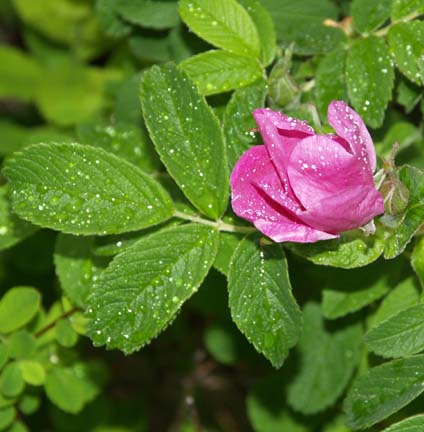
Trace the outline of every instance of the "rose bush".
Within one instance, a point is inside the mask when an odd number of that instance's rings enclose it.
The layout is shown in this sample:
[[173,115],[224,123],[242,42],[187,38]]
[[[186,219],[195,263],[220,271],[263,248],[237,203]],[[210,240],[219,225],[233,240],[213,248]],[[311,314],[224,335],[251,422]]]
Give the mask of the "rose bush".
[[336,134],[319,135],[305,123],[269,109],[256,109],[254,115],[265,145],[254,146],[242,155],[231,174],[232,204],[235,214],[252,222],[261,232],[277,242],[290,241],[306,243],[338,237],[341,232],[359,227],[385,211],[383,197],[374,185],[373,176],[376,166],[376,156],[374,146],[368,130],[359,115],[342,101],[333,101],[328,107],[328,119]]

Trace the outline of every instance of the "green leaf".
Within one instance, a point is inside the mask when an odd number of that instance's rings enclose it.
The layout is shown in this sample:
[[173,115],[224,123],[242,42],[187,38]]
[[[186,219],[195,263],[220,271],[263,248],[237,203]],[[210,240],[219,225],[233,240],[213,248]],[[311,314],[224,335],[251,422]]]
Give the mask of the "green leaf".
[[0,344],[0,371],[6,363],[8,359],[8,349],[6,344],[2,342]]
[[253,145],[257,143],[257,139],[256,134],[252,131],[257,127],[252,114],[253,110],[264,106],[267,89],[266,81],[260,79],[244,88],[235,91],[225,109],[223,121],[223,127],[226,140],[228,161],[229,170],[231,171],[241,155]]
[[405,78],[401,77],[398,83],[397,90],[397,102],[405,107],[405,111],[409,114],[416,106],[419,103],[423,96],[420,88]]
[[25,385],[22,375],[21,370],[18,363],[12,362],[13,363],[8,363],[2,371],[0,377],[0,392],[5,396],[10,398],[18,396],[24,389]]
[[155,172],[159,170],[160,166],[160,162],[151,142],[143,134],[141,128],[129,123],[118,123],[113,125],[97,124],[86,124],[78,126],[78,135],[80,143],[86,145],[91,145],[96,147],[100,147],[107,151],[132,163],[146,172]]
[[380,156],[388,158],[396,142],[399,146],[399,152],[405,149],[411,145],[422,140],[422,136],[420,130],[411,123],[402,121],[396,123],[392,125],[385,135],[383,141],[379,143],[375,143],[376,152]]
[[420,14],[424,13],[424,5],[421,0],[394,0],[392,6],[392,10],[391,14],[392,20],[398,21],[412,14]]
[[77,343],[78,339],[78,335],[72,327],[71,323],[70,323],[69,319],[62,319],[57,323],[55,327],[56,335],[56,339],[60,345],[68,348],[73,346]]
[[159,231],[141,239],[131,247],[116,257],[100,277],[88,299],[88,315],[91,320],[88,333],[96,346],[107,344],[107,348],[119,348],[127,354],[137,350],[154,338],[171,322],[184,302],[196,291],[208,272],[215,258],[218,245],[218,233],[205,225],[189,224]]
[[287,47],[294,43],[294,52],[305,55],[316,54],[331,51],[345,39],[344,33],[339,29],[328,27],[323,25],[324,19],[337,19],[338,11],[334,3],[328,0],[298,0],[294,2],[291,0],[261,0],[261,2],[270,13],[273,18],[278,40],[282,42]]
[[206,95],[216,94],[229,91],[249,84],[262,76],[263,72],[261,67],[255,58],[248,57],[221,50],[212,50],[197,55],[184,60],[179,66],[195,83],[200,93]]
[[7,341],[8,355],[11,358],[16,358],[20,359],[24,358],[28,358],[32,356],[36,349],[36,339],[32,334],[25,330],[21,330],[12,334]]
[[366,236],[356,232],[351,232],[353,234],[345,233],[338,239],[317,242],[313,244],[285,243],[286,247],[295,253],[310,260],[315,264],[335,267],[349,269],[366,266],[378,259],[384,251],[384,240],[377,236]]
[[355,29],[360,33],[367,34],[379,28],[390,16],[393,0],[376,0],[372,1],[364,0],[352,0],[351,11]]
[[227,365],[231,365],[237,362],[240,358],[239,346],[237,337],[240,335],[234,325],[230,322],[234,330],[237,334],[235,336],[230,327],[220,322],[217,322],[207,327],[203,336],[203,340],[206,348],[213,357],[219,362]]
[[164,29],[174,27],[178,22],[178,18],[177,3],[173,1],[133,0],[117,0],[116,10],[123,19],[133,24],[154,29]]
[[37,230],[38,228],[29,223],[20,219],[10,212],[10,204],[8,196],[8,190],[7,186],[2,186],[0,189],[0,250],[3,250],[13,246],[26,238]]
[[379,299],[387,293],[392,285],[400,270],[400,264],[386,263],[382,260],[369,266],[354,270],[331,270],[331,277],[327,282],[323,291],[323,313],[326,318],[335,319],[356,311]]
[[292,294],[288,275],[287,262],[281,245],[259,246],[257,236],[249,236],[240,242],[234,253],[230,265],[228,277],[229,303],[233,319],[240,330],[254,346],[257,351],[261,353],[277,368],[281,366],[288,354],[290,348],[297,343],[300,333],[302,319],[300,311]]
[[327,109],[330,102],[334,100],[347,100],[347,92],[345,78],[346,50],[339,48],[326,55],[321,61],[316,72],[314,97],[316,105],[323,119],[327,120]]
[[419,304],[403,310],[370,330],[366,336],[365,341],[369,349],[375,353],[384,357],[402,357],[418,353],[424,349],[424,323],[422,318],[424,313],[424,304]]
[[40,406],[40,399],[37,397],[33,395],[29,394],[24,394],[20,400],[19,403],[19,409],[23,414],[28,415],[32,414],[36,412]]
[[158,183],[131,164],[101,149],[77,144],[40,144],[28,148],[8,159],[4,171],[9,180],[13,207],[17,214],[35,224],[73,234],[110,234],[136,230],[162,222],[171,216],[173,212],[172,203],[167,193]]
[[414,22],[399,23],[391,27],[388,36],[389,45],[397,66],[400,71],[411,81],[418,85],[424,85],[424,64],[422,58],[424,51],[424,22],[420,21],[412,21]]
[[345,402],[346,421],[347,425],[353,429],[364,429],[384,419],[399,410],[421,394],[424,390],[424,355],[420,355],[408,358],[395,360],[370,369],[369,371],[354,382],[352,387]]
[[131,26],[120,18],[117,11],[119,3],[115,0],[96,0],[96,16],[102,29],[106,35],[117,38],[127,36],[131,31]]
[[424,288],[424,237],[419,237],[421,238],[417,238],[412,254],[411,259],[411,264],[421,284],[421,287]]
[[38,291],[30,287],[15,287],[5,293],[0,302],[0,333],[9,333],[24,326],[26,324],[31,321],[38,311],[41,303],[41,297]]
[[189,79],[172,65],[165,65],[161,67],[155,66],[144,73],[141,85],[141,99],[145,120],[152,139],[160,156],[168,171],[187,197],[201,212],[213,218],[219,218],[227,207],[228,189],[228,176],[223,134],[217,119],[210,108],[202,97],[198,95]]
[[418,432],[420,429],[424,430],[424,415],[417,415],[412,417],[411,417],[392,425],[384,430],[383,432]]
[[205,40],[215,46],[234,53],[247,56],[258,57],[260,53],[260,44],[258,32],[252,19],[244,8],[235,0],[180,0],[179,5],[179,11],[182,19],[192,31]]
[[334,404],[345,388],[353,372],[359,361],[362,332],[359,324],[339,328],[336,332],[329,333],[325,328],[324,321],[319,306],[310,302],[304,308],[304,328],[298,346],[301,356],[301,363],[299,372],[289,386],[288,391],[288,402],[295,409],[305,414],[314,414],[323,410]]
[[239,3],[246,9],[255,25],[258,33],[261,52],[260,59],[263,66],[268,66],[275,58],[277,46],[276,43],[276,35],[272,18],[266,9],[261,4],[259,0],[239,0]]
[[6,407],[8,408],[4,408],[0,409],[0,430],[4,430],[12,424],[16,416],[16,411],[15,407]]
[[394,83],[394,75],[393,66],[388,48],[383,39],[371,35],[370,37],[358,40],[352,46],[348,53],[346,69],[346,77],[349,97],[355,109],[369,126],[376,128],[380,126],[383,122],[387,105],[392,96],[392,90]]
[[228,276],[229,269],[231,258],[242,237],[242,235],[234,233],[224,232],[219,232],[219,245],[217,254],[216,258],[214,262],[214,267],[219,271],[226,276]]
[[413,236],[423,223],[424,215],[424,173],[419,169],[405,165],[398,171],[399,179],[407,188],[409,192],[409,199],[408,204],[402,215],[396,218],[397,224],[386,241],[384,256],[387,260],[395,257],[402,253]]
[[43,366],[39,361],[31,360],[27,360],[25,361],[21,361],[19,364],[24,381],[29,384],[35,386],[40,386],[44,384],[46,378],[46,374],[45,370]]
[[55,269],[63,291],[73,304],[79,307],[84,307],[88,295],[92,286],[93,282],[101,273],[106,265],[106,261],[93,258],[92,252],[94,237],[80,237],[64,234],[59,234],[56,241],[54,257]]
[[35,60],[23,52],[14,48],[4,45],[0,45],[0,63],[2,66],[0,69],[0,98],[14,98],[26,101],[34,99],[37,87],[42,77],[42,69]]

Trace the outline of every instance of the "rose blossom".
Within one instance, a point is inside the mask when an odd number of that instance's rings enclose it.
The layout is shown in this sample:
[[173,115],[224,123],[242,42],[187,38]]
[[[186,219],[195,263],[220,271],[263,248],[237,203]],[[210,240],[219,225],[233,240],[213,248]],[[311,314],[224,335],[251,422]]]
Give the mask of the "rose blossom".
[[232,207],[237,215],[252,222],[258,230],[277,242],[289,241],[306,243],[339,237],[341,232],[362,226],[384,210],[383,197],[374,185],[373,176],[376,166],[376,156],[372,139],[360,116],[342,101],[333,101],[328,107],[328,119],[336,134],[318,135],[305,123],[269,109],[258,109],[253,112],[265,145],[253,146],[241,156],[231,175]]

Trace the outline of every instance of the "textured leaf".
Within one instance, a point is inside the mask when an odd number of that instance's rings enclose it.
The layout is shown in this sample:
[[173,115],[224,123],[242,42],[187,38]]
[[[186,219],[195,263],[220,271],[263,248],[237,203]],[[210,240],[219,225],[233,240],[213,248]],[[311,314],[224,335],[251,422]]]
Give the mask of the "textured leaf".
[[383,39],[373,36],[367,38],[361,39],[354,43],[348,53],[346,71],[347,84],[349,97],[355,109],[361,116],[368,125],[374,128],[380,127],[384,119],[386,107],[392,96],[392,90],[394,83],[394,74],[393,67],[388,48]]
[[228,189],[228,176],[223,135],[217,119],[210,108],[202,97],[198,95],[189,79],[172,65],[167,65],[160,67],[154,66],[143,75],[141,86],[141,100],[145,119],[150,135],[163,162],[171,175],[187,197],[201,212],[213,218],[217,218],[221,216],[227,205]]
[[411,417],[392,425],[384,430],[383,432],[418,432],[424,429],[424,415],[416,415],[418,416]]
[[359,360],[361,338],[362,336],[361,326],[357,324],[342,328],[332,333],[326,331],[319,306],[310,302],[304,309],[304,328],[298,346],[301,356],[301,365],[298,373],[290,384],[288,390],[288,402],[295,409],[305,414],[314,414],[334,404],[345,388]]
[[257,236],[250,236],[240,242],[234,253],[230,266],[228,277],[229,301],[232,317],[241,331],[254,346],[258,352],[262,353],[275,367],[280,367],[287,356],[290,348],[295,345],[298,340],[301,327],[301,314],[291,291],[291,286],[288,276],[287,263],[281,245],[259,246]]
[[125,20],[133,24],[155,29],[164,29],[174,27],[178,22],[178,18],[177,3],[174,1],[138,0],[117,0],[116,10]]
[[229,171],[232,170],[235,164],[244,152],[253,145],[257,143],[258,139],[256,135],[253,131],[257,126],[252,115],[253,109],[264,107],[267,88],[266,83],[262,78],[246,87],[235,91],[225,109],[223,121],[223,127],[226,140]]
[[242,237],[240,234],[225,232],[220,232],[219,235],[220,238],[218,250],[216,258],[214,262],[214,267],[223,274],[227,276],[228,275],[231,258]]
[[424,391],[424,355],[420,355],[408,358],[395,360],[370,369],[368,372],[355,381],[351,389],[345,402],[346,420],[348,426],[355,430],[360,429],[364,429],[384,419],[397,411],[406,405],[418,396]]
[[351,235],[346,233],[341,235],[340,239],[319,242],[312,244],[308,244],[286,243],[285,246],[295,253],[304,257],[316,264],[348,269],[366,266],[378,259],[383,252],[384,248],[384,241],[380,238],[376,236],[362,236],[358,233]]
[[403,166],[398,173],[400,181],[406,186],[409,191],[409,199],[408,204],[402,215],[397,218],[397,225],[391,233],[386,242],[384,254],[385,258],[393,258],[402,253],[412,237],[423,223],[424,217],[424,173],[416,168],[408,166]]
[[420,21],[412,21],[414,22],[399,23],[391,27],[388,35],[389,45],[397,66],[400,71],[410,80],[416,84],[420,85],[424,85],[424,64],[423,60],[424,50],[424,22]]
[[389,318],[370,330],[366,336],[365,341],[369,349],[375,353],[384,357],[402,357],[418,353],[424,349],[424,323],[423,319],[424,313],[424,304],[420,304],[408,308]]
[[214,50],[205,52],[189,58],[180,63],[180,68],[186,72],[195,83],[201,94],[208,95],[225,92],[244,86],[258,79],[263,73],[261,66],[255,58],[247,57],[221,50]]
[[393,0],[391,16],[393,20],[399,20],[409,15],[414,14],[424,13],[424,5],[421,0]]
[[258,57],[260,52],[260,44],[257,30],[252,19],[244,8],[235,0],[180,0],[179,7],[180,15],[183,20],[193,32],[213,45],[223,49],[237,54]]
[[358,32],[367,34],[380,27],[390,16],[393,0],[375,0],[371,1],[365,0],[352,0],[351,11],[354,24],[355,27]]
[[334,100],[347,100],[347,92],[345,78],[346,51],[340,48],[333,51],[326,55],[320,62],[317,70],[315,79],[316,81],[314,95],[316,105],[323,119],[327,119],[327,109],[330,102]]
[[88,315],[91,319],[88,332],[96,346],[106,344],[108,348],[119,348],[127,354],[137,350],[154,338],[171,322],[182,305],[197,289],[208,272],[215,258],[218,245],[218,233],[212,229],[203,225],[190,224],[159,231],[142,239],[114,259],[95,285],[88,301]]
[[173,207],[168,195],[158,183],[131,164],[101,149],[75,144],[54,144],[48,145],[40,144],[28,148],[8,159],[4,172],[9,179],[13,208],[19,216],[36,224],[74,234],[97,234],[118,233],[139,229],[162,222],[172,215]]
[[29,287],[15,287],[5,293],[0,302],[0,333],[9,333],[24,326],[26,324],[31,321],[31,320],[39,310],[41,299],[39,292],[33,288]]
[[239,3],[246,9],[254,23],[258,32],[260,47],[261,51],[260,58],[261,62],[264,66],[268,66],[274,60],[276,53],[276,35],[272,18],[266,9],[264,8],[259,0],[239,0]]

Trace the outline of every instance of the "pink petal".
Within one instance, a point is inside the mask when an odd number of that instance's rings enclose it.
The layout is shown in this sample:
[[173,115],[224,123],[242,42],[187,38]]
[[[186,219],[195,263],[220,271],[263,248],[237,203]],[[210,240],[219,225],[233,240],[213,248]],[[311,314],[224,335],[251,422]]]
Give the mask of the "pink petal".
[[332,101],[328,108],[328,119],[330,124],[336,132],[338,136],[342,138],[348,142],[354,155],[362,161],[368,162],[367,163],[373,173],[376,167],[376,158],[375,149],[370,135],[361,117],[352,109],[342,101]]
[[359,227],[384,211],[384,206],[382,196],[375,188],[371,172],[354,156],[349,153],[338,143],[326,136],[313,136],[305,139],[295,147],[292,153],[288,169],[289,179],[294,192],[306,210],[300,217],[306,224],[323,231],[335,233]]
[[245,152],[237,163],[231,175],[232,197],[232,204],[234,212],[239,216],[251,221],[263,233],[278,242],[286,241],[311,242],[335,237],[334,235],[318,231],[300,222],[296,214],[302,211],[287,195],[282,186],[275,168],[270,159],[265,146],[256,146]]
[[314,134],[313,129],[305,123],[269,109],[256,109],[253,114],[256,122],[257,123],[265,145],[274,164],[285,189],[289,195],[295,200],[287,177],[287,164],[291,153],[296,144],[302,139],[306,137]]

